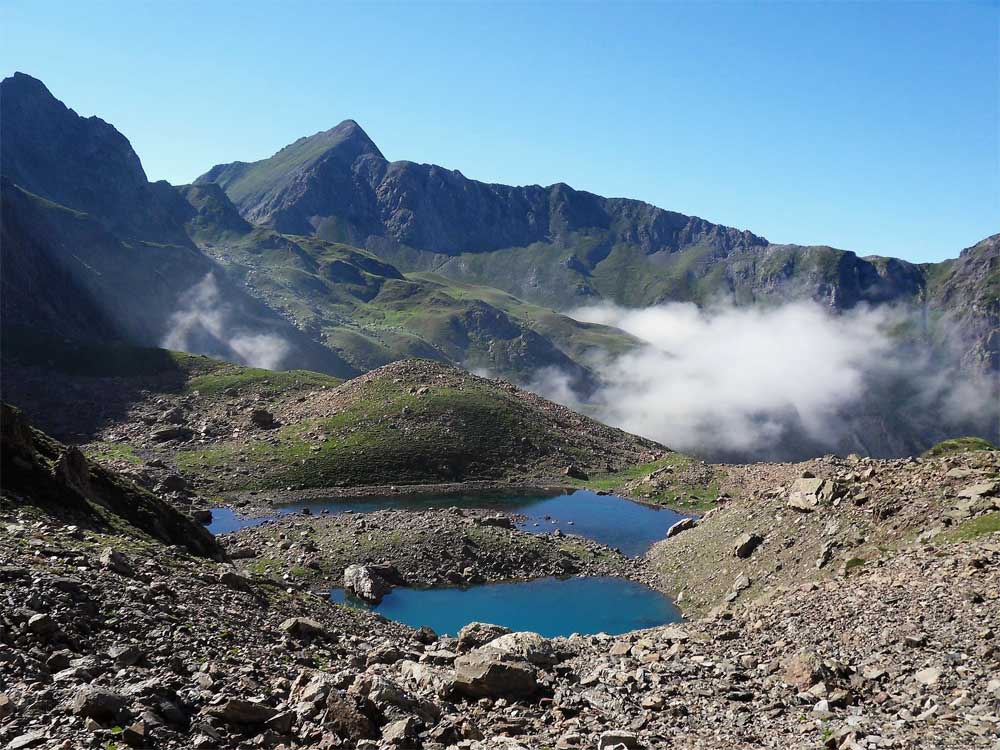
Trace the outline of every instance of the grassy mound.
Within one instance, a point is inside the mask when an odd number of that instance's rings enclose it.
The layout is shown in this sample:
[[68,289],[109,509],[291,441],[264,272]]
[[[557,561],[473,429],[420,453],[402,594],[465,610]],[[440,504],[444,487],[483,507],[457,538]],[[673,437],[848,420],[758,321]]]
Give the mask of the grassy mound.
[[501,381],[488,380],[440,363],[415,360],[390,364],[335,388],[313,391],[282,414],[283,427],[257,433],[249,438],[232,439],[179,451],[175,460],[185,474],[216,478],[218,489],[272,489],[462,481],[472,479],[518,480],[560,477],[560,470],[572,464],[586,471],[608,472],[656,459],[664,450],[660,445],[606,426]]
[[974,451],[997,450],[997,446],[993,445],[990,441],[976,437],[967,436],[959,438],[950,439],[938,443],[923,453],[922,458],[928,458],[941,457]]

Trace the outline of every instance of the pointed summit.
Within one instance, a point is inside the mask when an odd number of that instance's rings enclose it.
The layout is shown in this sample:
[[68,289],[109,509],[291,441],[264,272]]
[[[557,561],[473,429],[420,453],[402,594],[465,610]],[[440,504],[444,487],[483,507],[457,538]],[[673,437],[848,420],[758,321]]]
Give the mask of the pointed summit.
[[307,142],[311,142],[315,145],[326,144],[326,151],[335,149],[351,161],[362,155],[369,154],[385,159],[376,145],[358,123],[352,119],[346,119],[332,129],[301,140]]
[[[217,165],[195,180],[195,184],[216,183],[222,187],[237,206],[248,199],[259,198],[265,192],[284,189],[299,180],[302,175],[311,171],[321,163],[333,161],[348,169],[361,157],[370,156],[383,161],[383,154],[355,120],[347,119],[331,129],[301,138],[286,146],[270,157],[256,162],[237,162]],[[307,227],[296,227],[297,232],[308,231]],[[250,220],[259,220],[254,215]]]

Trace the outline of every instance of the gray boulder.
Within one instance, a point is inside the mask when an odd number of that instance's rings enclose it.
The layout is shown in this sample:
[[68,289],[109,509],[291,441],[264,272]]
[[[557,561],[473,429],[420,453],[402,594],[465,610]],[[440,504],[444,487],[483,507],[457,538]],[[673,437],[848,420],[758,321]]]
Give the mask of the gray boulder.
[[738,537],[734,544],[734,555],[740,558],[749,558],[756,549],[763,541],[763,537],[754,533],[745,533]]
[[301,617],[295,617],[287,619],[281,623],[280,629],[292,636],[307,639],[313,638],[326,639],[331,639],[333,636],[322,624],[312,619]]
[[550,667],[559,661],[558,655],[549,640],[533,632],[512,632],[491,641],[483,649],[499,653],[509,660],[525,661],[538,667]]
[[70,709],[73,714],[85,718],[89,718],[99,722],[109,722],[115,720],[126,705],[126,697],[106,689],[92,686],[85,686],[75,693],[70,703]]
[[804,512],[811,512],[821,505],[830,503],[838,494],[839,489],[836,483],[830,480],[813,477],[797,479],[791,486],[787,501],[788,507]]
[[687,530],[694,528],[696,525],[696,519],[691,517],[687,517],[679,520],[669,527],[666,534],[666,538],[671,538]]
[[513,631],[503,626],[488,623],[476,622],[471,622],[459,630],[456,647],[459,652],[467,652],[485,645],[494,640]]
[[391,585],[371,566],[360,564],[353,564],[344,571],[344,588],[360,598],[373,603],[379,603],[385,595],[391,591]]
[[537,671],[531,664],[521,661],[507,661],[501,653],[483,650],[457,657],[455,661],[455,675],[451,687],[456,694],[470,698],[506,698],[515,700],[532,696],[538,691]]
[[231,699],[220,705],[211,707],[206,712],[227,723],[237,725],[262,725],[280,713],[275,709],[260,703],[239,699]]

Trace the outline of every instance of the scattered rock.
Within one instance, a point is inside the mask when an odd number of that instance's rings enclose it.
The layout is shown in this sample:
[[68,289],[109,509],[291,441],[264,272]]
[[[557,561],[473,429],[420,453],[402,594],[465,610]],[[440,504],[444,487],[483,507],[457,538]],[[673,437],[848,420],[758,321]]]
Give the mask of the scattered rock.
[[134,576],[134,571],[127,557],[122,553],[111,547],[106,547],[102,551],[99,557],[99,561],[102,566],[120,575],[130,577]]
[[671,538],[681,533],[682,532],[695,527],[697,523],[695,518],[691,517],[685,517],[676,522],[669,527],[666,534],[666,538]]
[[763,541],[763,537],[753,533],[745,533],[736,539],[734,546],[734,555],[740,558],[749,558],[754,551]]
[[240,725],[261,725],[278,715],[278,711],[271,707],[260,703],[239,699],[231,699],[218,706],[211,707],[206,711],[209,715],[214,716],[229,724]]
[[126,705],[127,701],[122,695],[103,688],[92,686],[86,686],[79,689],[74,696],[70,704],[70,709],[75,715],[101,722],[109,722],[115,720]]
[[279,425],[274,416],[271,412],[264,409],[255,409],[251,411],[250,419],[252,424],[263,429],[273,429]]
[[456,647],[458,651],[463,652],[471,651],[512,632],[509,628],[503,626],[479,622],[472,622],[460,629],[458,634]]
[[301,617],[295,617],[287,619],[281,623],[280,629],[295,637],[306,638],[308,639],[315,638],[330,640],[334,638],[333,634],[328,631],[322,624],[312,619]]

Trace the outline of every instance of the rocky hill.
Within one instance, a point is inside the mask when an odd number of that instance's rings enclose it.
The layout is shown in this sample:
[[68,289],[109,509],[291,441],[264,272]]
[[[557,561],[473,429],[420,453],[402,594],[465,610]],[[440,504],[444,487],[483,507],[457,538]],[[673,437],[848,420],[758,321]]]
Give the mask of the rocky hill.
[[137,545],[141,540],[180,545],[197,554],[221,556],[220,550],[212,536],[202,527],[155,495],[97,463],[89,461],[76,447],[63,445],[32,427],[20,411],[4,402],[0,422],[0,452],[3,474],[1,504],[8,510],[13,507],[29,507],[42,513],[99,533],[137,537]]
[[567,483],[566,468],[572,467],[581,477],[649,463],[669,453],[665,447],[607,426],[499,380],[484,379],[457,368],[422,359],[393,363],[344,383],[316,373],[293,371],[276,373],[163,350],[47,343],[13,341],[4,354],[4,399],[19,405],[31,418],[56,435],[83,444],[87,453],[105,460],[151,487],[175,484],[180,491],[220,492],[483,481],[505,484]]

